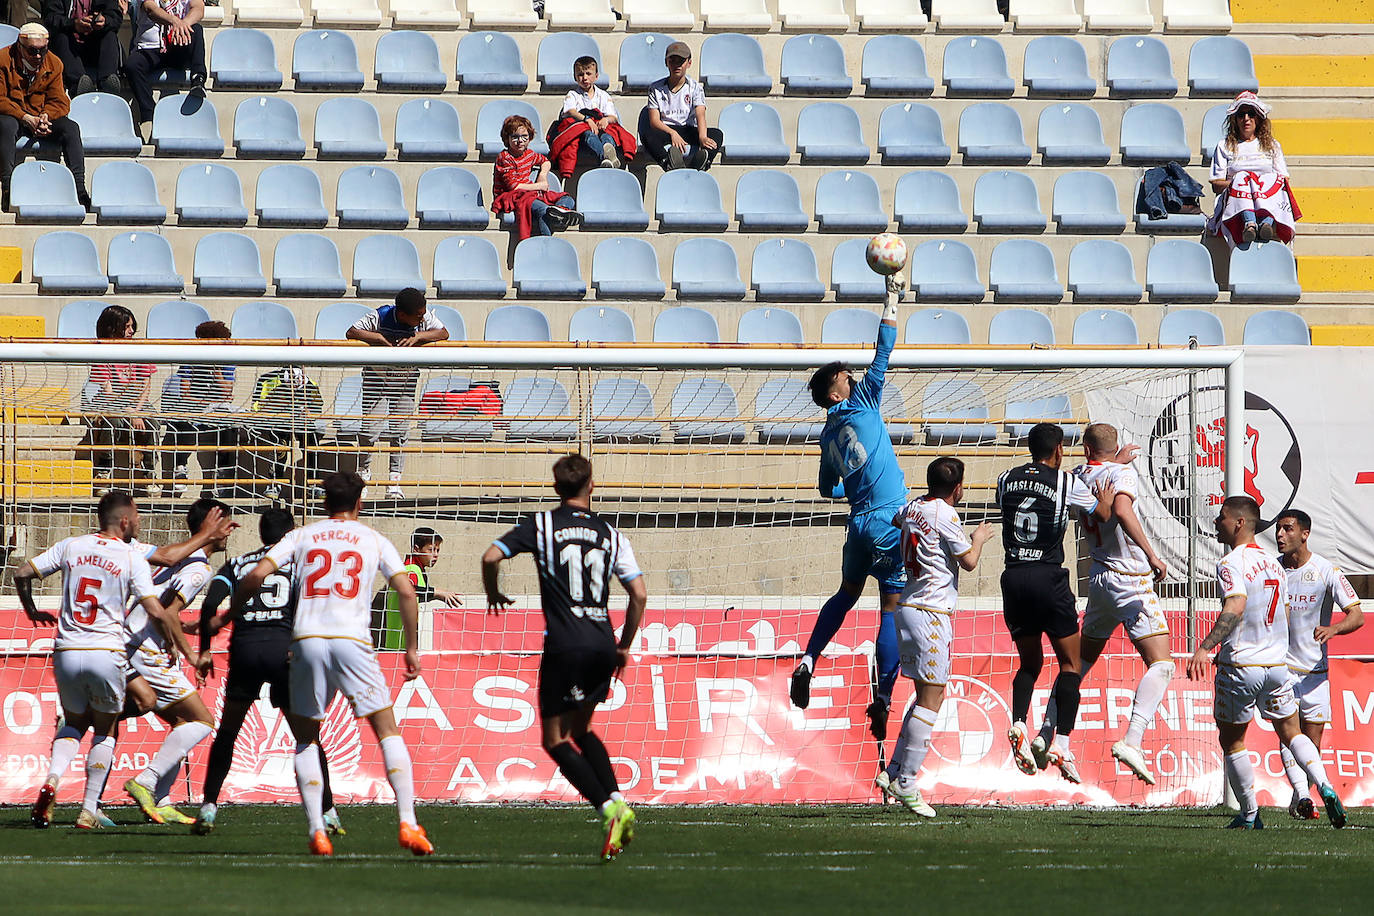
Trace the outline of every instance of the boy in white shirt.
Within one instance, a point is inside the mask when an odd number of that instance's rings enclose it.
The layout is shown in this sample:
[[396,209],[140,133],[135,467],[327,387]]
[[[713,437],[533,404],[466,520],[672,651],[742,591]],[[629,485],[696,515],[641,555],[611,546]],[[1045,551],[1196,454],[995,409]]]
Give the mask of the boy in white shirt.
[[581,142],[600,163],[601,167],[619,168],[621,164],[616,139],[610,130],[611,125],[619,123],[618,113],[608,93],[595,84],[600,74],[597,62],[592,56],[581,56],[574,61],[573,74],[576,87],[568,92],[564,100],[561,117],[588,123],[588,130],[582,134]]
[[721,130],[707,127],[705,94],[701,84],[687,75],[692,60],[690,47],[684,42],[674,41],[666,48],[665,57],[668,75],[650,85],[647,95],[647,107],[640,123],[640,140],[645,147],[664,170],[692,168],[704,171],[709,169],[724,139]]

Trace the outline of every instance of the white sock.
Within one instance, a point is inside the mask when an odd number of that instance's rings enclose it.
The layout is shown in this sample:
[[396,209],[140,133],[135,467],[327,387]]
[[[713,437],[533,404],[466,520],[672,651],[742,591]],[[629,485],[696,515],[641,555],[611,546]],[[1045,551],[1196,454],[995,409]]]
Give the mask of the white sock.
[[413,777],[411,759],[404,740],[400,735],[393,735],[381,740],[380,746],[388,780],[395,794],[400,822],[404,824],[415,825]]
[[298,787],[307,818],[310,836],[325,829],[322,810],[323,790],[323,774],[317,747],[314,743],[298,743],[295,751],[294,766]]
[[55,783],[64,775],[79,751],[82,733],[73,727],[64,725],[58,732],[52,747],[51,763],[48,778]]
[[1129,726],[1124,739],[1126,744],[1137,748],[1141,746],[1145,730],[1149,727],[1173,677],[1175,666],[1172,661],[1161,661],[1150,665],[1142,677],[1135,693]]
[[1293,801],[1296,802],[1306,794],[1309,785],[1307,775],[1299,765],[1288,747],[1280,744],[1280,752],[1286,775],[1293,789]]
[[1327,777],[1320,756],[1319,752],[1314,744],[1306,735],[1299,734],[1289,743],[1288,748],[1297,764],[1306,774],[1313,784],[1319,787],[1328,785]]
[[600,812],[603,816],[607,814],[610,809],[614,806],[615,802],[608,798],[607,801],[603,802],[599,809]]
[[814,671],[814,667],[815,661],[813,657],[809,655],[803,655],[800,663],[800,667],[804,667],[807,671]]
[[158,778],[154,791],[154,795],[159,806],[170,804],[170,794],[174,786],[184,761],[177,761],[169,771]]
[[200,815],[202,819],[214,816],[217,812],[217,804],[208,802],[201,804]]
[[203,722],[195,721],[182,724],[172,729],[146,768],[135,780],[155,794],[161,778],[170,772],[174,773],[189,752],[201,741],[212,734],[213,727]]
[[898,778],[900,763],[904,757],[909,742],[908,733],[908,725],[915,705],[914,701],[904,714],[903,722],[898,734],[893,752],[884,771],[891,781]]
[[1233,754],[1227,754],[1225,758],[1225,766],[1227,778],[1240,805],[1242,817],[1250,821],[1257,815],[1258,807],[1255,789],[1253,767],[1247,751],[1243,750]]
[[610,800],[617,802],[624,803],[625,799],[622,793],[618,791],[610,793]]
[[936,712],[913,703],[903,724],[902,735],[906,743],[901,756],[897,758],[899,762],[898,777],[905,780],[913,780],[917,777],[927,755],[937,716]]
[[115,740],[114,736],[94,736],[86,761],[86,786],[82,809],[92,812],[98,811],[99,802],[111,771],[114,756]]
[[1066,753],[1070,751],[1069,742],[1069,735],[1060,733],[1056,733],[1053,740],[1053,747],[1058,750]]

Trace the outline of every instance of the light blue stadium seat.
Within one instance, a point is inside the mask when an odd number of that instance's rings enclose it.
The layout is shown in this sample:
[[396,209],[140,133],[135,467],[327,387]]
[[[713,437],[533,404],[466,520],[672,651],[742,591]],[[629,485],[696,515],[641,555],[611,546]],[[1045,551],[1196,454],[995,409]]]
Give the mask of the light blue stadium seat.
[[69,117],[80,126],[83,148],[86,156],[136,156],[141,152],[142,142],[135,133],[129,104],[117,95],[96,92],[82,94],[72,100]]
[[579,57],[591,55],[597,62],[598,75],[596,85],[603,89],[609,89],[609,74],[602,65],[600,52],[596,41],[589,35],[576,32],[552,32],[540,41],[537,56],[537,75],[541,92],[564,93],[574,88],[573,62]]
[[1254,313],[1245,321],[1242,344],[1247,345],[1298,345],[1305,346],[1311,344],[1310,331],[1306,322],[1300,315],[1290,311],[1275,310]]
[[348,330],[359,320],[370,314],[373,310],[365,305],[349,302],[337,302],[326,306],[317,313],[313,337],[317,340],[346,340]]
[[1225,135],[1228,104],[1219,104],[1208,109],[1203,118],[1201,136],[1201,153],[1203,165],[1210,166],[1215,148]]
[[396,30],[383,33],[377,42],[374,60],[374,77],[379,91],[442,92],[447,84],[447,76],[441,63],[437,44],[431,36],[422,31]]
[[727,162],[737,163],[786,164],[790,158],[790,150],[784,139],[781,120],[776,110],[763,102],[736,102],[721,111],[718,125],[724,136],[723,153]]
[[957,186],[953,178],[945,173],[933,170],[904,173],[897,181],[894,197],[894,214],[900,232],[937,233],[963,233],[968,227],[969,219],[962,209]]
[[739,344],[794,344],[799,345],[803,343],[803,331],[800,321],[794,313],[780,307],[762,307],[749,310],[742,315],[738,323],[736,339]]
[[772,89],[773,79],[765,66],[762,51],[758,41],[748,35],[733,33],[709,35],[702,44],[699,56],[699,77],[707,93],[725,95],[765,95]]
[[670,416],[684,419],[675,420],[670,423],[676,441],[742,442],[747,434],[745,425],[738,421],[739,413],[735,392],[725,380],[694,376],[681,381],[675,388],[670,401]]
[[187,165],[178,174],[175,196],[175,211],[180,225],[239,226],[245,225],[250,214],[244,203],[242,189],[237,172],[229,166],[208,163]]
[[241,340],[288,340],[300,338],[295,317],[289,309],[277,303],[269,301],[255,301],[242,304],[236,308],[231,318],[230,327],[233,338]]
[[888,434],[894,445],[914,442],[916,435],[916,428],[905,421],[908,413],[900,387],[896,385],[885,385],[883,390],[880,411],[886,423]]
[[1061,302],[1065,289],[1060,281],[1052,252],[1044,243],[1029,239],[1010,239],[997,244],[992,253],[989,271],[989,287],[994,295],[994,302]]
[[930,445],[985,443],[996,439],[997,428],[987,421],[991,415],[986,395],[980,386],[969,380],[957,378],[940,378],[927,385],[923,393],[921,410],[926,441]]
[[88,212],[78,201],[74,177],[64,164],[54,162],[35,160],[22,163],[15,168],[11,177],[11,204],[18,223],[81,224]]
[[1105,165],[1111,157],[1111,150],[1104,141],[1100,119],[1092,108],[1084,104],[1060,103],[1048,105],[1040,114],[1037,131],[1037,145],[1044,164],[1076,163]]
[[370,165],[351,168],[340,174],[336,190],[336,210],[339,228],[360,228],[405,229],[409,221],[409,214],[404,202],[400,180],[392,170],[379,166]]
[[18,28],[7,23],[0,23],[0,47],[8,47],[14,44],[18,38]]
[[487,229],[491,215],[484,205],[481,188],[476,176],[466,169],[451,167],[428,168],[421,174],[417,190],[416,211],[420,228],[453,229]]
[[1139,344],[1138,332],[1134,321],[1127,313],[1112,309],[1096,309],[1084,313],[1075,320],[1073,330],[1073,344],[1077,346],[1134,346]]
[[1084,233],[1119,233],[1124,230],[1127,220],[1120,208],[1115,185],[1109,176],[1099,171],[1078,171],[1064,174],[1055,183],[1053,193],[1052,216],[1061,232]]
[[424,406],[427,402],[426,395],[441,398],[445,395],[459,398],[474,388],[472,380],[466,377],[446,375],[429,377],[425,382],[418,402],[421,406],[420,430],[422,441],[480,441],[492,439],[494,429],[493,421],[476,413],[450,415],[428,411]]
[[238,105],[235,112],[233,143],[239,158],[303,158],[306,146],[300,132],[299,117],[294,105],[284,99],[268,96],[260,96],[244,100]]
[[880,301],[884,299],[886,290],[884,278],[868,267],[865,255],[868,240],[862,238],[844,240],[834,249],[831,262],[830,285],[837,301]]
[[1271,242],[1251,245],[1248,250],[1235,249],[1231,254],[1228,284],[1232,301],[1261,302],[1296,302],[1301,294],[1294,257],[1290,248],[1282,243]]
[[241,26],[233,29],[224,28],[215,30],[208,70],[217,91],[275,91],[281,89],[284,76],[277,67],[274,45],[268,34],[258,30]]
[[1133,259],[1128,249],[1119,242],[1108,240],[1090,240],[1076,244],[1070,254],[1068,277],[1068,286],[1076,302],[1091,301],[1111,301],[1138,302],[1143,290],[1136,278]]
[[82,233],[70,231],[47,232],[34,241],[31,265],[31,277],[38,285],[39,293],[69,295],[104,294],[111,285],[101,267],[99,255],[92,240]]
[[384,159],[388,148],[381,132],[380,118],[374,106],[362,97],[342,97],[329,99],[320,104],[316,112],[314,131],[314,142],[318,159]]
[[[612,306],[599,304],[585,307],[574,313],[570,321],[568,336],[568,341],[582,341],[602,343],[633,343],[637,340],[633,319],[621,309]],[[594,286],[595,284],[595,261],[594,263]]]
[[371,235],[359,241],[353,253],[353,282],[359,296],[382,297],[393,297],[403,289],[414,288],[423,292],[427,286],[420,266],[419,255],[413,243],[398,234]]
[[1110,96],[1116,98],[1171,97],[1177,94],[1178,85],[1173,73],[1172,62],[1167,46],[1159,39],[1145,35],[1126,35],[1115,39],[1108,48],[1106,78]]
[[551,299],[582,299],[587,290],[576,251],[567,240],[551,236],[533,236],[522,241],[517,245],[514,256],[513,282],[518,298]]
[[183,300],[173,300],[158,304],[150,310],[146,324],[145,335],[149,340],[195,339],[195,328],[201,323],[211,320],[209,314],[205,308],[196,303]]
[[428,310],[433,312],[436,317],[449,333],[449,340],[467,340],[465,323],[460,313],[452,307],[444,305],[429,305]]
[[552,338],[550,326],[547,316],[539,309],[523,305],[508,305],[493,309],[487,316],[484,327],[484,340],[508,342],[550,342]]
[[434,258],[434,284],[440,298],[504,298],[508,290],[507,282],[502,272],[500,257],[494,245],[488,240],[479,236],[460,236],[445,237],[436,247]]
[[1231,97],[1243,91],[1257,92],[1259,87],[1250,48],[1244,41],[1228,36],[1210,36],[1196,40],[1190,51],[1188,69],[1189,94],[1193,97],[1219,96]]
[[103,301],[75,301],[64,305],[59,312],[56,335],[57,339],[95,339],[98,316],[111,304]]
[[950,39],[944,50],[942,79],[949,97],[1011,97],[1016,85],[1008,73],[1005,51],[997,40],[986,36],[959,36]]
[[976,261],[972,250],[965,244],[956,240],[936,239],[922,243],[910,254],[910,287],[918,302],[932,301],[945,302],[981,302],[985,294],[985,288],[978,275]]
[[364,76],[359,67],[357,51],[352,38],[345,32],[333,30],[315,30],[300,34],[293,43],[292,72],[296,89],[301,91],[356,92],[363,88]]
[[593,252],[591,284],[599,299],[659,300],[667,294],[653,246],[641,238],[619,237],[600,241]]
[[1202,213],[1167,213],[1165,217],[1160,219],[1152,219],[1145,204],[1144,197],[1144,179],[1136,185],[1134,221],[1138,232],[1157,233],[1185,233],[1191,235],[1203,232],[1207,222],[1207,215]]
[[1082,438],[1082,425],[1062,422],[1073,415],[1069,398],[1050,376],[1043,379],[1026,380],[1014,383],[1008,391],[1004,412],[1007,422],[1005,428],[1012,440],[1024,440],[1034,425],[1041,422],[1054,422],[1061,426],[1067,443],[1076,443]]
[[671,35],[655,32],[648,32],[627,35],[620,45],[618,57],[622,93],[643,93],[650,84],[666,75],[664,63],[665,49],[674,39]]
[[1121,151],[1123,164],[1140,165],[1162,164],[1171,160],[1186,164],[1191,157],[1181,113],[1171,105],[1159,103],[1133,105],[1123,113],[1121,127]]
[[476,145],[482,160],[494,160],[505,148],[500,137],[501,126],[506,118],[512,115],[520,115],[529,119],[534,128],[534,135],[528,148],[547,156],[550,150],[543,137],[543,130],[538,113],[531,104],[522,100],[502,99],[484,103],[479,111],[476,130]]
[[629,171],[617,169],[592,169],[583,174],[578,185],[578,208],[583,216],[583,231],[645,231],[649,223],[649,216],[644,207],[639,182]]
[[1215,302],[1220,291],[1215,280],[1211,255],[1201,243],[1190,239],[1168,239],[1158,241],[1152,246],[1147,257],[1146,286],[1151,302]]
[[92,179],[91,195],[93,208],[100,224],[160,224],[166,221],[167,211],[158,198],[156,179],[148,168],[140,163],[131,161],[113,161],[99,165]]
[[116,293],[181,292],[185,287],[184,278],[177,272],[171,245],[165,237],[151,232],[128,232],[116,236],[109,242],[106,261],[108,275]]
[[1221,346],[1225,344],[1225,334],[1220,319],[1213,313],[1200,309],[1178,309],[1169,311],[1164,315],[1159,328],[1158,341],[1161,346],[1187,346],[1194,337],[1200,346]]
[[751,266],[751,286],[758,301],[820,301],[825,296],[825,286],[820,280],[814,251],[807,243],[794,239],[777,238],[761,241],[754,249]]
[[705,299],[727,301],[736,301],[745,298],[747,289],[741,278],[738,262],[733,247],[720,238],[691,238],[678,243],[674,251],[672,273],[672,285],[679,299]]
[[592,435],[594,441],[620,440],[658,442],[662,435],[662,428],[655,419],[656,413],[649,389],[641,380],[627,377],[598,378],[593,387],[591,401]]
[[255,207],[260,227],[276,226],[322,228],[328,221],[329,215],[324,206],[322,188],[318,177],[312,169],[298,165],[281,164],[264,169],[259,175],[255,195]]
[[193,268],[193,280],[198,295],[261,296],[267,291],[258,246],[248,235],[230,232],[217,232],[202,236],[196,245]]
[[865,346],[875,340],[881,318],[874,310],[859,308],[839,308],[830,311],[825,317],[822,324],[821,339],[822,345],[837,346]]
[[798,443],[818,441],[825,427],[825,422],[813,400],[805,383],[796,378],[773,378],[763,381],[756,395],[753,414],[760,443]]
[[[365,430],[366,422],[362,399],[362,374],[346,375],[339,380],[335,392],[332,411],[335,429],[340,438],[352,438],[361,436]],[[318,334],[318,321],[316,339],[325,339]]]
[[187,94],[162,97],[156,104],[153,117],[151,142],[157,155],[173,156],[218,157],[223,154],[225,145],[218,128],[218,115],[209,98]]
[[923,309],[912,314],[907,320],[904,332],[903,342],[907,344],[934,346],[949,346],[968,345],[972,343],[971,331],[966,320],[956,312],[940,309]]
[[723,211],[720,188],[715,178],[708,173],[692,169],[680,169],[666,172],[658,180],[655,195],[655,216],[662,231],[681,232],[722,232],[728,228],[730,217]]
[[795,179],[787,171],[762,169],[746,172],[740,178],[735,189],[735,215],[741,232],[801,232],[808,228],[810,219],[802,208],[800,192]]
[[1025,173],[1003,170],[984,173],[975,183],[973,201],[973,217],[982,232],[1040,232],[1045,229],[1047,220],[1039,205],[1038,195],[1034,182]]
[[273,282],[278,296],[334,297],[346,294],[348,285],[342,274],[340,255],[333,241],[327,236],[309,233],[293,233],[284,236],[277,242],[273,256]]
[[513,37],[503,32],[479,31],[464,35],[458,46],[456,64],[456,75],[460,92],[520,94],[528,88],[529,80],[524,71],[519,48]]
[[394,137],[398,159],[405,161],[426,160],[460,161],[467,157],[468,147],[463,138],[458,111],[450,104],[440,99],[412,99],[401,105],[396,114]]
[[720,336],[718,325],[714,317],[708,312],[702,309],[688,306],[677,306],[663,311],[655,319],[653,329],[653,342],[658,343],[720,343]]
[[988,333],[988,344],[994,346],[1054,346],[1057,341],[1052,320],[1041,312],[1032,309],[1012,308],[998,312],[991,320]]
[[861,233],[877,233],[887,230],[889,221],[883,206],[877,183],[869,173],[853,170],[841,170],[824,174],[817,182],[815,194],[815,215],[821,231]]
[[791,37],[784,43],[781,54],[780,79],[784,88],[784,95],[848,96],[853,88],[842,47],[835,38],[820,34],[804,34]]
[[903,101],[886,107],[880,114],[878,132],[878,150],[883,164],[948,164],[952,151],[945,140],[939,115],[931,106]]
[[861,76],[866,96],[896,95],[904,97],[927,96],[933,93],[935,84],[927,71],[926,57],[920,44],[912,37],[901,35],[876,35],[865,42],[861,66]]
[[573,415],[567,390],[556,379],[541,377],[525,377],[514,380],[505,394],[502,414],[510,420],[506,433],[506,441],[565,441],[577,438],[577,420],[568,418]]
[[857,112],[847,104],[840,102],[817,102],[806,106],[799,114],[797,133],[797,148],[803,164],[863,165],[870,159],[870,151],[865,141]]
[[1072,37],[1053,35],[1034,38],[1026,45],[1023,67],[1023,79],[1030,97],[1067,98],[1092,98],[1098,85],[1089,72],[1086,52],[1078,40]]
[[1027,164],[1033,151],[1025,142],[1021,121],[1015,110],[1004,103],[989,102],[967,105],[960,114],[958,144],[965,164]]

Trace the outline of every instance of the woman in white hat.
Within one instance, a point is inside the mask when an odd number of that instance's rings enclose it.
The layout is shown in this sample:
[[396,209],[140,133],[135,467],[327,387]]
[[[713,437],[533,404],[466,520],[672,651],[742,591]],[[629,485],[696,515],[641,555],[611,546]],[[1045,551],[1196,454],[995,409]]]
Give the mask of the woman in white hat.
[[1269,117],[1270,107],[1253,92],[1246,91],[1237,96],[1227,109],[1226,132],[1213,153],[1210,183],[1218,195],[1217,205],[1208,227],[1212,233],[1226,239],[1231,246],[1246,249],[1257,239],[1263,242],[1275,240],[1290,244],[1294,234],[1294,223],[1301,215],[1292,197],[1287,168],[1280,145],[1273,137]]

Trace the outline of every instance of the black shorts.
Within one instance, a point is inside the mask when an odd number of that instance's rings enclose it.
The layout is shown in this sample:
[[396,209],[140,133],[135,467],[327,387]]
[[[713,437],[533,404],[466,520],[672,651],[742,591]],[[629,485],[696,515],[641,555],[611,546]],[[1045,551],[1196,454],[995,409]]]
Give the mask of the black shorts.
[[1004,620],[1013,639],[1043,634],[1056,638],[1068,637],[1078,632],[1079,624],[1074,595],[1070,587],[1068,570],[1061,566],[1036,563],[1008,567],[1001,575]]
[[605,700],[609,692],[611,678],[617,662],[617,654],[613,645],[605,648],[590,648],[545,652],[542,658],[539,671],[539,703],[541,716],[548,717],[598,704]]
[[259,698],[263,684],[268,684],[270,703],[277,709],[285,710],[289,709],[289,642],[264,641],[231,645],[224,699],[251,703]]

